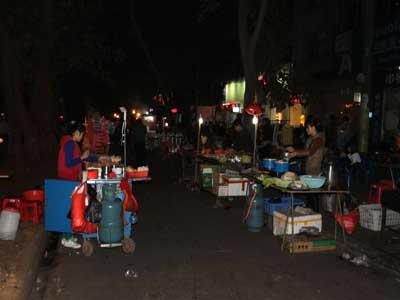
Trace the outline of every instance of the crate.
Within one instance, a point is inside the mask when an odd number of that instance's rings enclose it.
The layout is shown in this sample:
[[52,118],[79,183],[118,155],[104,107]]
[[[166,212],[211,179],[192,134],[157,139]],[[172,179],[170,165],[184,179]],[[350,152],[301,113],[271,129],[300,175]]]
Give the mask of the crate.
[[[382,208],[381,204],[367,204],[365,205],[361,205],[358,207],[360,216],[360,223],[361,227],[374,231],[381,231],[382,215]],[[388,209],[386,211],[386,226],[394,226],[400,224],[400,214],[392,210]]]
[[[301,214],[294,211],[293,216],[294,222],[290,216],[289,218],[286,230],[286,234],[292,234],[292,225],[293,223],[294,234],[298,234],[303,227],[317,227],[320,233],[322,230],[322,215],[318,213],[306,214]],[[273,214],[273,235],[283,235],[285,231],[285,224],[289,214],[288,211],[275,211]]]
[[[281,197],[281,201],[280,203],[276,203],[270,202],[272,200],[269,198],[265,198],[264,203],[264,213],[268,215],[273,215],[274,211],[279,210],[285,211],[289,209],[290,197]],[[304,202],[302,199],[294,198],[294,206],[304,206]]]
[[332,251],[336,250],[336,241],[332,238],[328,236],[324,235],[317,237],[309,237],[298,235],[300,236],[294,236],[288,237],[288,240],[286,244],[286,249],[291,253],[306,253],[315,252],[328,251]]

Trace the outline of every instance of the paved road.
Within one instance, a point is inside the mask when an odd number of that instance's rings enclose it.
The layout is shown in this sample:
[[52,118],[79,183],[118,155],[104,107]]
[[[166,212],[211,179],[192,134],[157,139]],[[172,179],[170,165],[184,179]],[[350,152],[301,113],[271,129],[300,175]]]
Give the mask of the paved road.
[[[221,210],[212,208],[213,200],[209,195],[201,193],[191,193],[181,185],[173,184],[164,160],[153,172],[154,179],[152,183],[138,186],[135,192],[142,205],[140,224],[135,227],[137,246],[136,252],[131,256],[123,254],[120,248],[110,250],[98,249],[92,257],[88,258],[64,250],[58,258],[57,265],[50,273],[45,299],[75,300],[80,299],[90,300],[115,299],[219,299],[249,299],[253,300],[262,299],[399,299],[400,291],[400,283],[398,279],[379,273],[367,268],[357,267],[337,258],[336,252],[295,255],[290,255],[281,252],[278,241],[267,231],[257,234],[247,232],[240,222],[241,209]],[[139,274],[138,278],[126,279],[123,275],[125,268],[132,268]]]

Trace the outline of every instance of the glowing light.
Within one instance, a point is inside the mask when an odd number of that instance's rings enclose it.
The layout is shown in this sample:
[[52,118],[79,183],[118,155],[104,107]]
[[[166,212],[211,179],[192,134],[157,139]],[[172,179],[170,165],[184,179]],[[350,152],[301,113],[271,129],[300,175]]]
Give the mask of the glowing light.
[[201,118],[201,114],[198,120],[200,127],[202,125],[204,121],[202,117]]
[[64,116],[62,115],[60,115],[59,118],[60,120],[64,120]]
[[282,120],[282,113],[280,112],[276,114],[276,120],[280,123]]
[[303,126],[305,126],[305,116],[303,113],[300,117],[300,124]]
[[113,116],[114,118],[119,119],[120,117],[120,115],[118,113],[114,113]]
[[168,122],[165,122],[164,126],[167,127],[169,126]]
[[240,111],[240,107],[236,106],[235,105],[232,109],[233,112],[235,113],[239,113]]
[[259,82],[260,81],[263,81],[263,74],[260,74],[258,77]]
[[145,115],[144,120],[150,122],[154,122],[154,116],[146,116]]
[[136,110],[134,108],[132,111],[133,116],[134,115],[136,114]]
[[137,112],[136,115],[136,119],[139,119],[141,117],[141,113],[139,112]]
[[353,107],[353,104],[345,104],[345,108],[348,109]]
[[171,113],[176,114],[178,111],[178,109],[176,108],[172,108],[171,111]]
[[1,145],[4,141],[4,139],[2,138],[0,138],[0,143]]
[[253,125],[257,125],[258,123],[258,117],[257,116],[253,116],[252,121]]

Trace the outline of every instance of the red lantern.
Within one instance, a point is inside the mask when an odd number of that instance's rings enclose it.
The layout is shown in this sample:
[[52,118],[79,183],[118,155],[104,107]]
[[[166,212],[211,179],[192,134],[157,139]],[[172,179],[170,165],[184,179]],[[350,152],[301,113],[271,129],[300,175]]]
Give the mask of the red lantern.
[[257,116],[262,115],[262,108],[256,103],[252,103],[246,107],[245,110],[249,115]]

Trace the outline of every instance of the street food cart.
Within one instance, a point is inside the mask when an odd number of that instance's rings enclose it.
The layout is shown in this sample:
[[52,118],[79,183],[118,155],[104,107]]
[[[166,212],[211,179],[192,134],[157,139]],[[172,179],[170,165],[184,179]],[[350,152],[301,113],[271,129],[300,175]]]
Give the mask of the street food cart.
[[[46,201],[45,210],[45,230],[51,232],[55,232],[71,234],[80,234],[83,239],[82,251],[85,256],[89,256],[93,253],[94,247],[91,240],[96,239],[100,248],[108,248],[122,246],[123,251],[127,253],[132,253],[135,249],[135,243],[133,239],[131,227],[135,222],[135,211],[131,211],[123,208],[123,204],[128,193],[130,194],[132,185],[138,182],[147,182],[151,180],[148,174],[142,173],[143,176],[129,176],[135,178],[128,178],[123,171],[119,177],[111,178],[98,174],[98,178],[90,178],[82,182],[61,180],[57,179],[45,179],[45,197]],[[75,193],[84,185],[90,186],[95,192],[95,198],[90,201],[98,201],[102,203],[101,208],[101,221],[95,223],[91,223],[86,220],[90,226],[90,230],[85,227],[85,230],[77,232],[73,230],[75,215],[72,207]],[[83,197],[82,210],[81,214],[82,218],[89,205],[88,201],[88,197],[85,190]],[[111,200],[114,202],[104,202],[104,196],[105,186],[112,189]],[[107,218],[107,224],[103,228],[113,228],[106,232],[102,231],[102,221]],[[129,189],[123,189],[121,182],[129,183]],[[101,235],[110,235],[110,238],[103,239]],[[115,233],[121,237],[115,240]]]

